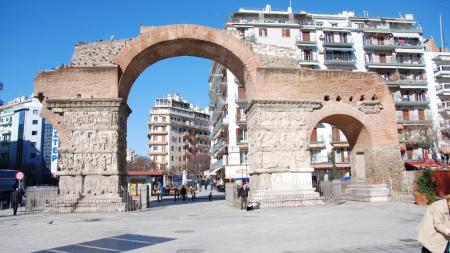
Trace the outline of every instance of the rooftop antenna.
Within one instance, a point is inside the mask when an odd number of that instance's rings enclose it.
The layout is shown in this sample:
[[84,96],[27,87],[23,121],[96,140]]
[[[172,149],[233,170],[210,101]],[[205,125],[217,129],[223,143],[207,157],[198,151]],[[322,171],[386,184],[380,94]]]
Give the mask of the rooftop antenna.
[[443,29],[442,19],[442,15],[440,13],[439,17],[440,15],[440,29],[441,49],[440,51],[442,52],[444,50],[445,46],[444,38]]

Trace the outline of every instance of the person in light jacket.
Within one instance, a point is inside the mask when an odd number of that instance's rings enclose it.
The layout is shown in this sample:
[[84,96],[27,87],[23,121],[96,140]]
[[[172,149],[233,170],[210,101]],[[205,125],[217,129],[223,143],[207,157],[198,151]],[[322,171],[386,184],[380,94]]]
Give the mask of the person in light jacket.
[[443,199],[435,202],[429,206],[426,212],[417,228],[417,237],[419,242],[423,245],[422,252],[443,253],[449,253],[450,227],[450,215],[449,211],[450,207],[450,195],[448,195]]

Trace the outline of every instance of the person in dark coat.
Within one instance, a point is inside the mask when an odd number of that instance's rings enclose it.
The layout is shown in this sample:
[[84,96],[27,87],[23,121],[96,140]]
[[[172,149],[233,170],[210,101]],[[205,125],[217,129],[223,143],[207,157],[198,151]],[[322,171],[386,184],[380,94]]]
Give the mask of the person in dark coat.
[[250,189],[249,188],[247,183],[244,183],[242,187],[239,190],[239,196],[241,200],[241,210],[247,210],[248,198],[248,193]]
[[182,200],[185,201],[186,200],[187,190],[185,186],[186,185],[183,185],[180,192],[182,196]]
[[19,188],[15,188],[17,189],[13,192],[11,194],[10,202],[13,209],[13,212],[15,216],[17,212],[17,211],[20,201],[20,193]]

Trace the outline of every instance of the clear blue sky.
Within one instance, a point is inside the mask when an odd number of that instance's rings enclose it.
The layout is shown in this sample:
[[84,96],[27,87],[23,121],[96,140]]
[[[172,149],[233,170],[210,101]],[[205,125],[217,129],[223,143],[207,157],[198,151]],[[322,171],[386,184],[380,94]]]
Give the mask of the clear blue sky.
[[[74,46],[78,41],[93,41],[101,39],[134,37],[138,34],[140,25],[161,25],[183,23],[190,23],[222,28],[226,17],[241,7],[262,9],[267,3],[272,5],[273,9],[287,9],[290,0],[277,1],[259,0],[246,1],[224,0],[191,0],[154,1],[148,0],[137,1],[101,0],[56,0],[52,1],[42,0],[0,0],[0,79],[4,84],[4,91],[0,92],[0,99],[8,101],[18,96],[29,95],[33,93],[33,78],[39,70],[50,69],[70,61]],[[140,154],[145,154],[147,150],[147,131],[148,109],[152,106],[155,97],[162,96],[168,92],[177,92],[190,101],[203,107],[207,107],[207,77],[211,64],[209,60],[190,57],[179,57],[158,62],[146,70],[135,83],[129,98],[129,103],[133,111],[128,122],[128,145]],[[439,14],[443,14],[445,32],[447,36],[447,45],[450,44],[450,7],[449,0],[380,0],[374,1],[370,0],[292,0],[294,11],[304,10],[308,12],[334,14],[344,10],[352,10],[361,16],[363,10],[367,10],[370,16],[381,16],[398,17],[399,13],[412,13],[423,28],[425,36],[439,38]]]

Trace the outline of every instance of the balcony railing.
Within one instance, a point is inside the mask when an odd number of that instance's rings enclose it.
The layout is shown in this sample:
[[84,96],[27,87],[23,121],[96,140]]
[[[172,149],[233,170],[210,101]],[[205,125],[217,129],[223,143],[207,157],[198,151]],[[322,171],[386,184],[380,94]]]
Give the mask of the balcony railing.
[[369,41],[371,40],[368,40],[364,41],[364,48],[367,49],[393,49],[396,47],[393,41],[388,41],[386,40],[377,42]]
[[384,61],[366,59],[366,64],[368,67],[387,66],[406,66],[423,67],[425,66],[424,62],[420,59],[414,59],[402,57],[396,59],[391,58],[391,59],[388,58]]
[[389,84],[393,84],[406,85],[422,85],[426,86],[427,85],[427,81],[422,79],[416,79],[418,80],[410,79],[393,79],[385,81]]
[[316,41],[314,37],[307,38],[307,39],[299,37],[298,35],[296,38],[296,44],[300,46],[302,45],[304,46],[308,46],[315,47],[316,45]]
[[434,71],[434,75],[437,77],[446,77],[450,78],[450,66],[446,65],[440,65],[442,66],[438,66],[438,68]]
[[212,146],[210,150],[210,154],[214,155],[218,151],[227,144],[225,142],[223,139],[220,139],[217,143]]
[[[319,155],[312,155],[311,158],[311,164],[329,163],[332,163],[331,159],[329,156]],[[335,162],[336,164],[343,163],[350,163],[350,161],[348,157],[344,157],[343,159],[338,155],[336,155],[335,158]]]
[[343,39],[335,41],[334,39],[328,39],[326,37],[323,43],[323,46],[343,47],[343,46],[347,47],[351,47],[354,44],[353,39],[352,37],[348,37],[345,39]]
[[335,54],[331,55],[326,55],[325,60],[325,64],[341,64],[350,65],[354,65],[356,62],[355,58],[353,56],[343,55],[338,55]]
[[225,159],[219,159],[221,160],[217,160],[216,162],[210,164],[210,170],[214,170],[222,167],[227,165],[227,163]]
[[300,64],[318,64],[318,58],[316,54],[308,55],[299,54],[297,57],[298,60]]
[[402,27],[401,29],[400,27],[392,28],[388,25],[382,26],[370,26],[368,25],[360,28],[367,32],[376,32],[381,31],[400,32],[411,32],[413,33],[418,32],[418,33],[422,32],[422,30],[420,26]]

